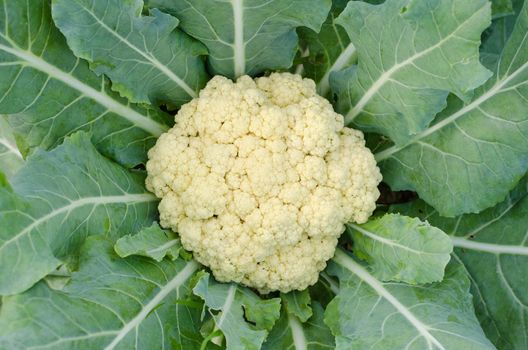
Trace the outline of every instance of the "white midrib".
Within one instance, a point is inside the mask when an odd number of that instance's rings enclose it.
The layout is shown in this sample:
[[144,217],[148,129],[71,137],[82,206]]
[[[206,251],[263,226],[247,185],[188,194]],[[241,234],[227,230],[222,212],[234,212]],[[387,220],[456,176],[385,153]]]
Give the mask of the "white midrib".
[[333,293],[337,295],[339,292],[339,287],[337,283],[325,272],[323,270],[320,275],[329,285],[330,288]]
[[173,291],[178,289],[197,271],[199,264],[193,260],[186,263],[186,265],[177,275],[158,291],[158,293],[145,305],[137,315],[122,327],[110,344],[105,347],[105,350],[113,350],[119,343],[130,331],[139,326],[141,322],[147,318],[147,317],[163,300],[168,295]]
[[356,50],[354,45],[351,42],[345,49],[338,57],[334,63],[321,79],[318,85],[320,95],[324,96],[328,93],[330,89],[329,78],[331,73],[343,69],[350,61],[352,57]]
[[55,341],[45,344],[32,346],[25,348],[25,350],[52,349],[57,346],[61,344],[69,342],[73,342],[107,336],[114,335],[118,332],[116,331],[100,331],[100,332],[85,334],[87,335],[76,336],[61,338]]
[[8,140],[1,138],[0,139],[0,145],[2,145],[6,147],[10,153],[14,154],[16,157],[21,159],[22,161],[23,159],[23,158],[18,148],[11,144]]
[[290,327],[292,335],[294,346],[296,350],[307,350],[307,343],[305,335],[302,326],[297,318],[289,313],[288,314],[288,320]]
[[501,245],[474,241],[458,237],[451,237],[454,247],[462,248],[495,254],[504,254],[521,255],[528,256],[528,247],[523,246],[505,245]]
[[[463,248],[496,254],[528,255],[528,247],[511,245],[502,245],[491,243],[478,242],[476,241],[467,239],[462,237],[450,236],[454,247]],[[363,229],[357,225],[350,223],[346,224],[352,227],[361,233],[373,239],[381,242],[385,244],[394,245],[404,249],[419,253],[430,254],[434,254],[436,253],[431,253],[416,251],[410,248],[398,244],[393,241],[378,236],[368,231]],[[468,235],[473,235],[500,219],[514,207],[517,202],[514,202],[509,206],[498,216],[492,220],[481,226]]]
[[528,67],[528,62],[526,62],[515,71],[511,75],[495,84],[492,88],[472,102],[459,110],[452,115],[444,119],[436,124],[413,137],[409,142],[401,146],[393,146],[388,148],[383,151],[379,152],[375,155],[376,161],[379,162],[390,157],[392,155],[427,136],[432,134],[455,121],[463,115],[476,108],[492,97],[501,92],[501,89],[513,79],[514,79]]
[[404,67],[439,47],[449,40],[475,16],[480,14],[480,9],[470,16],[467,20],[463,22],[448,35],[434,45],[420,52],[393,66],[388,70],[382,73],[378,78],[363,95],[359,101],[355,105],[347,114],[345,118],[345,124],[351,123],[375,94],[380,90],[382,86],[389,81],[392,75],[403,67]]
[[17,57],[23,60],[27,65],[47,74],[52,78],[60,81],[72,88],[78,91],[83,95],[92,99],[102,106],[126,119],[138,127],[148,132],[154,136],[158,136],[165,132],[167,128],[130,108],[119,103],[115,100],[80,81],[73,76],[48,63],[41,58],[30,52],[6,46],[0,44],[0,49]]
[[443,255],[446,253],[437,253],[424,251],[420,251],[404,245],[398,243],[393,240],[381,237],[369,231],[364,229],[356,224],[348,223],[347,225],[353,228],[358,231],[362,234],[372,239],[382,243],[390,246],[394,246],[399,248],[413,253],[419,255]]
[[152,194],[128,194],[126,195],[91,197],[86,197],[78,200],[72,201],[67,205],[57,208],[45,215],[35,220],[29,225],[9,239],[3,242],[0,246],[0,252],[11,243],[15,242],[22,237],[30,232],[35,228],[60,214],[74,210],[74,209],[88,205],[102,205],[116,203],[134,203],[155,201],[156,199]]
[[178,239],[174,239],[160,246],[153,249],[147,251],[147,254],[153,254],[158,252],[163,251],[170,248],[175,245],[179,243],[181,241]]
[[356,275],[367,284],[379,295],[386,300],[417,330],[419,334],[425,338],[428,344],[432,344],[441,350],[446,350],[444,346],[429,332],[429,327],[416,317],[413,313],[385,288],[381,282],[374,277],[365,269],[354,261],[345,253],[341,249],[337,249],[333,260],[338,264],[345,268]]
[[221,308],[222,313],[220,317],[216,323],[216,325],[220,330],[222,325],[230,311],[231,308],[234,301],[235,294],[237,287],[233,284],[229,287],[225,302],[224,303]]
[[103,28],[116,38],[141,56],[149,62],[153,66],[164,74],[168,77],[184,90],[190,97],[194,98],[197,96],[195,91],[190,87],[187,84],[184,80],[179,77],[167,67],[160,62],[155,58],[147,54],[139,49],[134,45],[124,38],[114,30],[108,26],[96,16],[93,12],[86,8],[83,9],[89,13],[91,17],[95,19]]
[[236,77],[242,76],[245,72],[245,54],[244,31],[244,13],[243,0],[231,0],[231,4],[233,9],[233,13],[234,21],[233,19],[234,31],[234,73]]

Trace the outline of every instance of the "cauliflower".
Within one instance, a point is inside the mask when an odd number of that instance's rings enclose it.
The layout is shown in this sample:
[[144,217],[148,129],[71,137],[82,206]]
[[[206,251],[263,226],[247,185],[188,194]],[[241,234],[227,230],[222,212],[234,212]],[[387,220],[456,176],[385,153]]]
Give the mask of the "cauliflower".
[[193,252],[196,259],[211,269],[217,280],[238,282],[256,288],[261,292],[301,290],[316,282],[319,274],[333,254],[345,222],[365,223],[375,208],[381,174],[371,152],[365,145],[362,132],[344,127],[343,117],[335,112],[327,100],[316,94],[314,81],[288,73],[274,73],[270,76],[253,80],[247,76],[240,77],[235,83],[225,77],[215,76],[194,100],[182,106],[175,119],[177,124],[160,138],[148,154],[146,187],[161,199],[159,207],[161,225],[179,232],[183,247]]

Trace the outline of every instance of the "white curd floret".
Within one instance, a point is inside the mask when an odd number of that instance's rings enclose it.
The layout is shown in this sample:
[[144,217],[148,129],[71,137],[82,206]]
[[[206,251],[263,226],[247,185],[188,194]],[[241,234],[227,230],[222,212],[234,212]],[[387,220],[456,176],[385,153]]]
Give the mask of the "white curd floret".
[[147,188],[161,198],[159,208],[161,225],[179,233],[183,246],[194,253],[196,259],[211,269],[217,280],[239,282],[263,292],[301,290],[316,282],[319,274],[333,254],[346,222],[365,223],[375,209],[381,175],[371,151],[365,146],[362,132],[344,127],[343,117],[335,112],[327,100],[316,94],[314,81],[289,73],[274,73],[267,77],[252,79],[245,75],[235,82],[220,76],[214,77],[194,100],[183,106],[175,117],[176,125],[161,137],[149,152]]

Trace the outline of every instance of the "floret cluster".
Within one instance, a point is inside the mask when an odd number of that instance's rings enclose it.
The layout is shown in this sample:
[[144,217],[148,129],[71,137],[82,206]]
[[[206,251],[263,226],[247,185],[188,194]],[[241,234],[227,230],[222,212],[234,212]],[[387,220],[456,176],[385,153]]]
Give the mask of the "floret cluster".
[[213,78],[194,100],[182,106],[175,119],[176,125],[161,137],[149,152],[147,188],[161,198],[159,208],[161,225],[179,233],[183,246],[194,253],[196,260],[211,268],[217,280],[239,282],[258,289],[262,292],[300,290],[316,282],[319,274],[333,254],[345,222],[365,223],[375,208],[381,175],[371,151],[366,147],[362,132],[344,126],[342,116],[334,111],[330,103],[316,93],[314,81],[287,73],[275,73],[270,76],[253,79],[245,75],[235,82],[220,76]]

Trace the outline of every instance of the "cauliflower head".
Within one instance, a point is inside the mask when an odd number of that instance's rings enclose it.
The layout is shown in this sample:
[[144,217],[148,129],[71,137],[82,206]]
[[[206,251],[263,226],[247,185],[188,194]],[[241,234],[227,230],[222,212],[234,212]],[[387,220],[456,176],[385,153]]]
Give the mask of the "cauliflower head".
[[178,232],[185,249],[192,251],[199,262],[209,267],[217,280],[239,282],[263,292],[301,290],[316,282],[319,274],[334,253],[338,238],[345,229],[344,222],[364,223],[375,209],[381,175],[371,152],[365,145],[362,132],[345,127],[343,117],[335,112],[327,100],[316,94],[314,81],[290,73],[274,73],[267,77],[252,79],[245,75],[235,82],[220,76],[214,77],[195,99],[181,107],[175,118],[176,125],[160,137],[148,154],[146,187],[161,199],[159,207],[161,225]]

